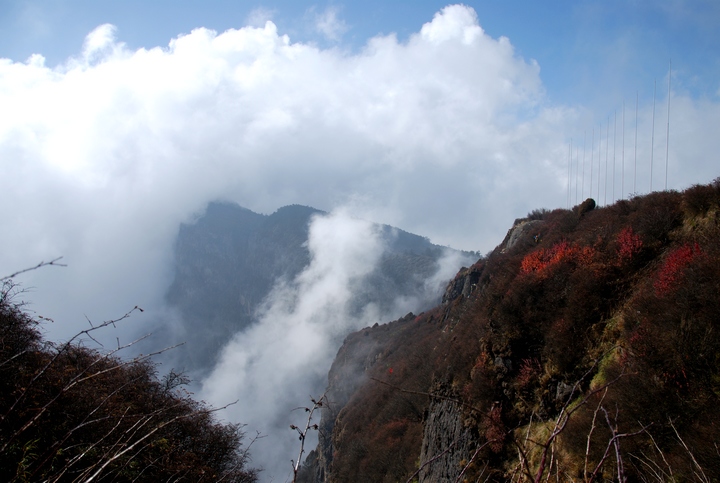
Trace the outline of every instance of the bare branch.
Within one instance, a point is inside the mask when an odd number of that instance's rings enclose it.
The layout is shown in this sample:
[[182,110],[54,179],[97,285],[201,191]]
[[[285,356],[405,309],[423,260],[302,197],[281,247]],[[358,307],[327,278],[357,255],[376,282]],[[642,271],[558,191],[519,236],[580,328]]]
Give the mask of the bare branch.
[[588,462],[590,450],[591,442],[592,435],[595,429],[597,416],[601,408],[603,402],[607,394],[609,388],[606,387],[602,397],[598,403],[594,412],[590,430],[589,431],[587,436],[587,440],[585,456],[583,474],[584,478],[587,478],[588,470]]
[[406,483],[411,483],[413,479],[422,471],[422,469],[431,464],[438,459],[450,451],[459,440],[460,436],[457,437],[447,448],[422,464],[406,481]]
[[320,427],[316,424],[312,424],[312,418],[315,411],[323,407],[327,401],[327,396],[324,392],[320,398],[316,400],[310,395],[310,399],[313,404],[313,408],[303,407],[296,408],[293,410],[304,409],[308,414],[309,412],[305,427],[302,431],[299,427],[291,424],[289,429],[298,431],[300,443],[300,450],[296,461],[290,460],[293,468],[293,483],[296,483],[302,457],[305,451],[304,448],[305,441],[308,433],[311,429],[317,431]]
[[[495,440],[488,440],[483,444],[476,449],[471,458],[468,462],[463,468],[455,480],[455,483],[459,483],[462,479],[462,478],[473,462],[483,448]],[[484,472],[484,468],[482,473],[478,476],[481,476]],[[487,467],[487,462],[486,465]]]
[[555,421],[552,431],[544,443],[534,441],[527,437],[525,441],[530,441],[539,446],[543,449],[539,465],[534,477],[530,477],[529,468],[524,469],[528,462],[528,458],[521,445],[515,441],[521,456],[521,469],[532,482],[536,483],[540,483],[547,468],[548,462],[548,455],[550,452],[550,467],[552,467],[554,456],[552,453],[554,441],[565,429],[572,415],[583,406],[595,395],[601,392],[606,391],[608,387],[616,383],[620,378],[625,376],[624,370],[616,378],[590,391],[586,394],[573,406],[572,404],[581,386],[595,371],[601,360],[608,354],[618,348],[615,346],[606,351],[602,356],[595,360],[591,366],[574,384]]
[[[616,462],[618,474],[618,479],[620,483],[625,482],[624,469],[618,441],[622,438],[631,437],[645,432],[650,425],[644,426],[639,430],[631,433],[618,433],[617,423],[613,425],[610,420],[607,410],[603,406],[600,410],[604,413],[605,419],[612,433],[612,437],[608,442],[604,453],[587,482],[591,483],[594,481],[605,462],[609,456],[610,449],[614,448],[616,456]],[[617,422],[617,414],[616,410],[615,421]]]
[[48,262],[41,261],[40,263],[35,266],[29,268],[23,269],[9,275],[0,278],[0,281],[8,280],[13,278],[20,274],[35,270],[47,266],[53,266],[66,267],[66,264],[56,263],[64,257],[60,256]]
[[706,483],[710,483],[710,481],[704,472],[702,468],[695,458],[692,452],[681,437],[674,424],[670,418],[669,422],[675,433],[678,439],[690,457],[697,470],[695,473],[697,477]]

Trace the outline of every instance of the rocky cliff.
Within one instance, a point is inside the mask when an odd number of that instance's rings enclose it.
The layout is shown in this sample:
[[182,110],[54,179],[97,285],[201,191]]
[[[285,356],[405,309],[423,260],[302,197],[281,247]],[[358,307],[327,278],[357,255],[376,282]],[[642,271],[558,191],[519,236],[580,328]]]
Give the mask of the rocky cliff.
[[301,479],[316,482],[388,481],[448,482],[465,481],[544,481],[549,477],[563,481],[712,481],[720,472],[720,417],[716,410],[720,400],[720,339],[717,335],[720,291],[720,181],[682,191],[654,193],[595,209],[591,199],[572,210],[543,210],[517,222],[503,242],[489,256],[464,269],[449,284],[441,304],[418,315],[410,314],[393,322],[366,328],[347,337],[330,371],[318,448],[308,458]]

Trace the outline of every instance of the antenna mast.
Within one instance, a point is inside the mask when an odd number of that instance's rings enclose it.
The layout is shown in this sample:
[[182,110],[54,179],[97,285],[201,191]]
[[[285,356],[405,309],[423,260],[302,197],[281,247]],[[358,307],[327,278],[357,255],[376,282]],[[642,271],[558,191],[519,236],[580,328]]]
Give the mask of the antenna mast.
[[636,184],[637,170],[637,144],[638,122],[638,103],[639,95],[636,90],[636,101],[635,122],[636,126],[635,132],[634,155],[634,170],[633,193],[637,194]]
[[569,148],[568,163],[568,176],[567,199],[567,208],[570,209],[572,201],[571,196],[571,187],[572,165],[572,137],[571,139]]
[[586,131],[584,131],[583,153],[582,164],[582,178],[581,195],[581,199],[584,199],[584,188],[585,166],[585,161],[586,139]]
[[622,123],[622,159],[621,182],[621,199],[624,199],[625,192],[624,189],[624,177],[625,173],[624,158],[624,154],[625,132],[625,103],[623,98]]
[[598,198],[597,202],[599,206],[600,200],[600,195],[601,163],[601,137],[602,129],[601,120],[600,122],[599,132],[598,155],[598,178]]
[[593,161],[594,155],[594,126],[593,128],[591,146],[591,154],[590,175],[590,196],[592,199],[593,179],[593,173],[594,165]]
[[669,144],[669,139],[670,117],[670,106],[671,84],[671,59],[669,64],[668,79],[668,95],[667,118],[667,124],[666,147],[666,164],[665,169],[666,173],[665,180],[665,191],[668,187],[668,166]]
[[609,142],[609,115],[607,121],[606,145],[606,154],[605,173],[604,196],[604,204],[607,205],[607,187],[608,181],[607,183],[608,171],[608,164]]
[[654,135],[655,115],[656,93],[656,80],[654,80],[654,85],[653,108],[652,130],[651,141],[651,149],[650,172],[650,192],[652,192],[653,170],[654,141]]
[[614,136],[613,140],[614,144],[613,155],[613,172],[612,195],[612,203],[616,202],[615,201],[615,196],[616,164],[616,133],[617,117],[617,113],[615,109],[614,114]]
[[578,201],[578,191],[579,169],[579,147],[576,146],[576,160],[575,164],[576,168],[575,171],[576,175],[575,190],[575,204],[578,204],[577,199]]

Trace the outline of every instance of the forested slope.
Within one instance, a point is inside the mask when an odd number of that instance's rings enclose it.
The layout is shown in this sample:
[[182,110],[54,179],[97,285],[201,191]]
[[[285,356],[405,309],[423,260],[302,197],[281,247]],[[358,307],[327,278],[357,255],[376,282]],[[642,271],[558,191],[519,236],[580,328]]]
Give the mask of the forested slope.
[[553,481],[717,481],[720,474],[720,334],[720,179],[709,185],[695,186],[683,192],[657,192],[592,210],[593,202],[568,210],[538,210],[515,224],[504,241],[487,257],[460,272],[448,288],[442,306],[349,335],[331,368],[318,449],[310,455],[302,476],[305,481],[374,481],[544,481],[551,476]]

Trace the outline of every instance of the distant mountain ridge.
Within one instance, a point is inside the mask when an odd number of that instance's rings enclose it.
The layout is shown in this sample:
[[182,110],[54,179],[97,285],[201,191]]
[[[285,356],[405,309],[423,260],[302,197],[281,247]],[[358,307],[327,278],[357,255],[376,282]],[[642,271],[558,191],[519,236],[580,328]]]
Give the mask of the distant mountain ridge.
[[[234,334],[251,324],[256,310],[279,279],[293,280],[311,261],[307,244],[310,222],[313,216],[322,216],[328,213],[307,206],[295,205],[286,206],[269,215],[259,214],[233,203],[213,202],[208,205],[206,212],[193,223],[181,225],[175,244],[175,277],[167,292],[166,301],[181,314],[183,332],[174,336],[180,341],[189,340],[181,356],[189,371],[205,371],[213,365],[219,349]],[[475,254],[457,251],[430,243],[429,239],[386,225],[377,225],[387,248],[377,269],[367,277],[367,281],[354,297],[352,305],[356,311],[371,301],[383,311],[389,309],[397,297],[423,296],[424,282],[438,270],[438,261],[450,251],[467,255],[470,262],[476,258]],[[437,292],[432,298],[425,297],[417,309],[422,310],[437,303],[441,294]]]

